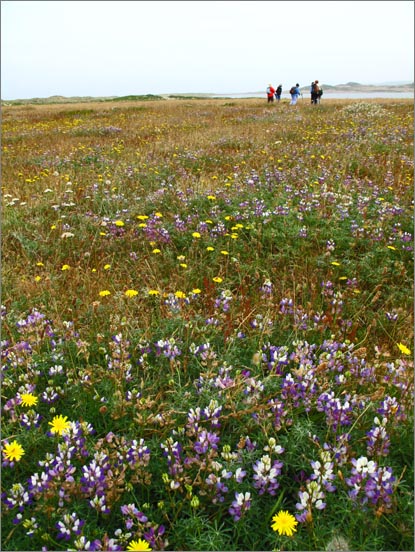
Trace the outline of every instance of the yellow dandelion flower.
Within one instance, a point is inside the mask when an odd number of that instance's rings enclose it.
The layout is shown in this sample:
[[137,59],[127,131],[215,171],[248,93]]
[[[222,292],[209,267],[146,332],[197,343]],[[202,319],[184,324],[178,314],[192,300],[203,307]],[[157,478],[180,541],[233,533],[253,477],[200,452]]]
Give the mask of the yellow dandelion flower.
[[157,254],[161,253],[161,250],[157,248],[153,249],[152,252],[153,254]]
[[198,288],[194,288],[193,290],[192,288],[192,293],[195,294],[200,294],[201,292],[202,291]]
[[278,531],[279,535],[284,535],[291,536],[297,531],[296,526],[298,523],[294,516],[287,511],[281,511],[277,513],[279,514],[274,515],[272,519],[273,522],[271,526],[274,531]]
[[148,552],[152,550],[150,547],[148,542],[142,539],[138,539],[136,542],[136,540],[132,540],[129,544],[126,550],[129,551],[141,551]]
[[180,263],[180,265],[179,266],[183,268],[187,268],[189,266],[185,263]]
[[6,444],[3,449],[3,453],[7,460],[12,461],[19,461],[25,453],[23,448],[16,440],[11,443]]
[[205,249],[210,252],[215,250],[214,249],[214,248],[210,246],[209,246]]
[[51,431],[53,434],[57,434],[62,435],[70,426],[71,422],[67,420],[67,416],[58,415],[54,417],[52,421],[47,423],[51,426]]
[[147,220],[149,217],[146,215],[138,215],[136,218],[140,220]]
[[409,356],[410,354],[411,356],[411,350],[403,344],[400,342],[401,343],[397,343],[397,346],[402,353]]
[[221,254],[227,256],[225,255],[229,255],[229,252],[225,250],[221,250]]
[[37,397],[31,393],[21,393],[20,396],[22,406],[26,406],[30,407],[36,405],[38,401],[38,397]]
[[70,265],[66,264],[64,264],[61,269],[62,271],[66,271],[70,269],[71,268]]
[[105,264],[103,268],[105,269],[103,270],[109,270],[111,268],[111,264]]
[[141,228],[146,228],[147,226],[147,224],[145,223],[140,223],[138,226]]
[[41,267],[45,266],[43,265],[45,264],[41,262],[37,262],[36,265],[36,266]]
[[220,277],[215,277],[214,276],[213,281],[217,283],[220,283],[224,280]]
[[115,226],[120,227],[122,227],[126,224],[121,220],[116,220],[115,222]]
[[201,236],[202,235],[198,232],[193,232],[192,235],[193,238],[200,238]]
[[216,196],[212,195],[208,195],[207,198],[208,199],[213,201],[216,200]]
[[125,296],[130,298],[134,297],[138,295],[138,291],[131,289],[129,289],[125,291]]
[[334,261],[330,263],[331,265],[336,266],[340,266],[340,263],[336,261]]
[[99,296],[104,297],[109,295],[112,293],[108,290],[103,290],[99,292]]
[[155,217],[160,218],[164,217],[163,216],[163,214],[159,212],[156,212],[155,215]]
[[37,276],[33,279],[37,282],[41,281],[42,278],[39,276]]
[[394,246],[388,245],[387,248],[390,248],[388,249],[396,251],[396,248]]
[[177,255],[177,260],[181,261],[185,261],[185,258],[187,258],[183,255],[179,255],[178,257]]
[[174,295],[178,298],[184,299],[185,297],[186,299],[186,294],[182,291],[176,291]]
[[161,293],[157,290],[152,289],[154,290],[149,290],[148,293],[150,296],[155,296],[160,294]]

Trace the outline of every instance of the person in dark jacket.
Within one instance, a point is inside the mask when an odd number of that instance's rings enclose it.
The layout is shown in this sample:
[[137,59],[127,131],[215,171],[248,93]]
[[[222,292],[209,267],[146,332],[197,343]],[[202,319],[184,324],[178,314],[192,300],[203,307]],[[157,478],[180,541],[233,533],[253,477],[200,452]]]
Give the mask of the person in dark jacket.
[[277,101],[279,102],[281,98],[282,90],[282,86],[280,83],[277,88],[275,92],[275,96]]
[[319,103],[320,95],[320,90],[319,81],[317,80],[312,83],[311,90],[311,102],[312,104],[316,104]]

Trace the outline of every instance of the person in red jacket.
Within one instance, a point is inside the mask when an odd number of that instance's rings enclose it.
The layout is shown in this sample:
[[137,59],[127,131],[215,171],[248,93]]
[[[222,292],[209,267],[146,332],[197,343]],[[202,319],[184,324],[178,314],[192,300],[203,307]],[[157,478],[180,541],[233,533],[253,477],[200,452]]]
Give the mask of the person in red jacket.
[[273,102],[274,100],[275,89],[273,88],[271,84],[269,84],[266,91],[267,95],[268,103]]

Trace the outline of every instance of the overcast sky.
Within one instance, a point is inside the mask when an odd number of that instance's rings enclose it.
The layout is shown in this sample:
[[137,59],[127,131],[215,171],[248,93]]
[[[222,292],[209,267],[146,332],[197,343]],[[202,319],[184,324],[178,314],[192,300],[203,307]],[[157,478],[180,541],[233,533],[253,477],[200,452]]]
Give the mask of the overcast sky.
[[186,93],[237,93],[261,91],[270,83],[288,88],[293,84],[307,85],[313,80],[332,85],[353,81],[374,84],[392,81],[414,81],[414,4],[412,0],[372,1],[278,1],[239,0],[185,1],[24,1],[6,0],[1,2],[1,98],[6,99],[48,97],[52,95],[75,96],[119,96],[131,94]]

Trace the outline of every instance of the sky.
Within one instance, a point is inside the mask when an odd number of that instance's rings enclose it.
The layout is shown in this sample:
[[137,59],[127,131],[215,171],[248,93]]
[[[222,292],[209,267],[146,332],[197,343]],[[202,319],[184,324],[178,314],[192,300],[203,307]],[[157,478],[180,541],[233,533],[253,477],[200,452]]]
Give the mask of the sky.
[[303,87],[316,79],[321,83],[333,85],[350,82],[366,84],[414,80],[414,4],[412,0],[342,1],[219,0],[85,1],[33,1],[3,0],[1,4],[1,99],[6,100],[54,96],[89,96],[100,97],[149,94],[200,93],[222,94],[264,91],[269,84],[282,84],[285,91],[297,82]]

